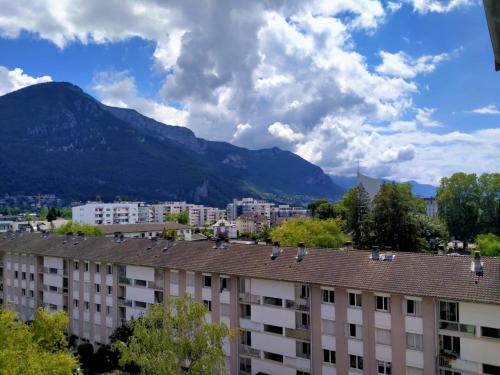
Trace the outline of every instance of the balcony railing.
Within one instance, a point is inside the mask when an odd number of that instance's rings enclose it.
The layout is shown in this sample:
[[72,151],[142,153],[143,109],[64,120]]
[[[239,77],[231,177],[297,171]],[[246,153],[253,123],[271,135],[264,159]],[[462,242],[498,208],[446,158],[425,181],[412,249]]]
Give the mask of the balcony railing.
[[248,303],[253,304],[259,304],[260,302],[259,296],[254,295],[250,293],[240,293],[240,302]]
[[132,307],[132,301],[130,300],[128,300],[122,297],[118,297],[118,305],[121,306]]
[[291,338],[303,341],[310,341],[311,333],[309,330],[303,329],[296,329],[286,328],[285,331],[285,336]]
[[240,344],[239,348],[240,354],[242,354],[258,358],[260,357],[260,351],[248,345],[244,344]]
[[309,301],[304,299],[298,299],[296,300],[285,300],[285,306],[287,309],[291,309],[303,311],[309,311],[310,307],[309,306]]

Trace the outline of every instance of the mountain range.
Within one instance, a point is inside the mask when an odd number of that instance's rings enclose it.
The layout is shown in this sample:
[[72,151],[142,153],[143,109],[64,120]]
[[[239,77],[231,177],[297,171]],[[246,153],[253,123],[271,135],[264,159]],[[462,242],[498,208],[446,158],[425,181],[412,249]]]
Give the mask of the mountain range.
[[345,191],[319,168],[293,153],[276,148],[251,150],[223,142],[208,141],[197,137],[187,128],[160,123],[133,110],[106,106],[70,83],[52,82],[30,86],[0,97],[0,194],[27,194],[52,193],[66,200],[90,200],[99,195],[105,200],[112,200],[116,195],[126,196],[132,200],[182,200],[221,207],[236,197],[251,196],[281,203],[304,204],[316,198],[338,199]]

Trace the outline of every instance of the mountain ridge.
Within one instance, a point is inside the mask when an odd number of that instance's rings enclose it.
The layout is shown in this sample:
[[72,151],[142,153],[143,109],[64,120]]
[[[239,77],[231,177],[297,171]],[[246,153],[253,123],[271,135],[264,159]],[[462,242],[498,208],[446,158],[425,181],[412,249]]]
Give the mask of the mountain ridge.
[[180,200],[221,206],[234,198],[248,195],[281,203],[302,204],[318,198],[337,199],[343,191],[320,168],[292,153],[275,148],[250,150],[227,143],[210,141],[199,138],[190,130],[184,127],[167,125],[142,115],[135,110],[106,106],[73,84],[65,82],[52,82],[32,85],[0,97],[0,130],[4,139],[0,142],[0,179],[5,182],[0,188],[0,193],[53,193],[64,199],[87,200],[99,195],[104,199],[112,199],[117,195],[125,195],[137,200]]

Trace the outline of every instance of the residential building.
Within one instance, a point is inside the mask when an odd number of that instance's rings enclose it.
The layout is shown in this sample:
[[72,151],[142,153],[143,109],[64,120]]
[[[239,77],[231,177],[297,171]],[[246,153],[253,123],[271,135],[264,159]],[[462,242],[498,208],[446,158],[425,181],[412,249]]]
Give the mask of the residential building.
[[18,312],[23,319],[31,319],[35,307],[44,306],[51,311],[66,310],[70,318],[69,333],[94,343],[107,343],[109,336],[122,321],[142,316],[153,303],[165,303],[167,298],[187,294],[208,306],[207,321],[225,323],[231,328],[239,328],[239,337],[223,342],[230,374],[271,374],[275,375],[320,374],[441,374],[446,375],[499,374],[500,367],[500,258],[458,257],[412,253],[386,253],[324,249],[285,248],[239,244],[216,246],[210,241],[179,242],[132,239],[118,242],[104,236],[67,241],[66,237],[28,233],[10,238],[0,237],[0,270],[3,286],[3,301]]
[[265,201],[259,200],[252,198],[244,198],[240,200],[234,198],[233,202],[228,204],[226,210],[226,215],[228,220],[235,221],[239,217],[244,214],[248,213],[262,215],[270,222],[271,218],[271,210],[275,203],[270,203]]
[[427,198],[423,198],[423,199],[426,204],[426,212],[427,216],[432,217],[436,217],[438,213],[438,207],[436,199],[436,197],[425,197]]
[[307,208],[301,207],[295,207],[287,205],[279,205],[276,207],[272,207],[271,210],[270,225],[279,225],[285,220],[290,218],[307,217],[311,216],[311,212]]
[[225,211],[221,209],[212,207],[208,207],[201,205],[191,204],[184,202],[163,202],[165,203],[151,205],[155,222],[161,222],[165,221],[165,214],[178,214],[182,212],[188,212],[189,218],[189,225],[192,227],[199,227],[199,228],[211,225],[225,217]]
[[134,224],[138,222],[139,202],[117,202],[113,203],[89,202],[83,205],[72,207],[72,220],[77,223],[84,224],[99,225],[122,224]]
[[234,222],[227,220],[223,219],[219,219],[216,223],[212,225],[213,231],[213,236],[217,238],[218,238],[222,236],[227,236],[228,239],[233,239],[237,238],[237,232],[236,225]]
[[124,238],[146,238],[150,239],[155,237],[160,238],[162,235],[164,230],[176,232],[177,239],[191,241],[192,231],[190,226],[172,222],[165,222],[163,223],[131,224],[125,224],[103,225],[99,226],[100,229],[106,237],[113,237],[123,235]]
[[269,222],[267,218],[263,214],[250,213],[246,213],[241,215],[236,219],[235,224],[237,233],[242,234],[251,234],[263,231],[264,228],[269,226]]

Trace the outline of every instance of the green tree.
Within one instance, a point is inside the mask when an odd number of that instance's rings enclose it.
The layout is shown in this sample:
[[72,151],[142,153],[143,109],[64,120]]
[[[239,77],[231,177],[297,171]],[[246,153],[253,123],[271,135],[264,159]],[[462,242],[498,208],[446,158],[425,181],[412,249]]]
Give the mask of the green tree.
[[65,218],[63,219],[71,220],[72,218],[72,208],[70,207],[65,207],[61,209],[60,210],[60,217]]
[[47,221],[51,222],[55,220],[59,217],[60,217],[60,211],[53,207],[51,207],[48,212],[47,215]]
[[131,362],[136,363],[141,369],[141,374],[176,374],[199,375],[225,373],[225,355],[223,349],[223,339],[231,333],[224,323],[217,324],[207,323],[204,318],[208,310],[205,305],[195,302],[188,296],[178,298],[170,298],[166,306],[156,304],[141,318],[130,323],[132,330],[132,336],[126,341],[116,341],[112,347],[121,354],[120,364],[124,365]]
[[295,218],[284,221],[279,227],[272,228],[271,233],[272,241],[278,241],[282,244],[288,246],[295,246],[300,242],[304,242],[306,246],[311,247],[337,248],[342,246],[347,241],[351,238],[343,232],[344,222],[338,218],[335,219],[321,220],[313,218]]
[[423,201],[413,196],[409,184],[386,183],[382,184],[378,193],[374,198],[372,203],[373,207],[368,217],[367,224],[370,230],[371,240],[371,244],[390,246],[394,249],[400,251],[418,251],[427,247],[425,236],[422,231],[421,219],[425,213],[425,205]]
[[481,251],[481,255],[490,256],[500,256],[500,237],[492,233],[486,234],[481,234],[477,236],[476,240],[477,248]]
[[68,323],[68,318],[65,313],[59,312],[49,315],[42,309],[38,309],[34,321],[29,325],[18,320],[14,312],[4,308],[0,312],[0,373],[8,375],[40,374],[55,375],[72,375],[78,367],[77,361],[66,349],[67,344],[64,331]]
[[102,202],[102,199],[100,195],[98,195],[95,197],[95,201],[98,202]]
[[68,233],[72,233],[76,235],[79,231],[89,236],[102,236],[103,234],[101,230],[98,226],[94,225],[83,224],[75,223],[72,221],[68,221],[67,223],[54,230],[55,234],[63,235]]
[[307,207],[311,212],[311,216],[315,217],[316,211],[317,208],[321,205],[326,203],[327,205],[329,202],[330,201],[323,199],[319,199],[321,200],[317,200],[310,203]]
[[39,212],[38,217],[40,220],[47,220],[47,216],[49,211],[47,207],[41,207],[41,208]]
[[351,234],[355,247],[363,249],[369,245],[369,229],[367,226],[367,218],[371,207],[369,195],[362,185],[350,188],[346,193],[339,205],[343,208],[343,212],[346,222],[346,228],[349,234]]
[[189,220],[189,213],[186,211],[182,211],[178,214],[177,221],[180,224],[184,224],[184,225],[188,224]]
[[500,173],[494,173],[490,174],[484,174],[479,177],[478,183],[481,193],[480,195],[481,199],[480,203],[481,211],[479,221],[479,231],[482,233],[486,233],[491,232],[500,235]]
[[440,217],[446,224],[449,234],[456,239],[464,241],[464,247],[466,247],[468,241],[472,240],[479,232],[479,223],[481,212],[481,191],[476,174],[455,173],[450,178],[442,178],[437,193],[438,212]]

